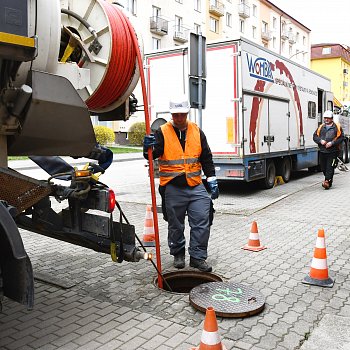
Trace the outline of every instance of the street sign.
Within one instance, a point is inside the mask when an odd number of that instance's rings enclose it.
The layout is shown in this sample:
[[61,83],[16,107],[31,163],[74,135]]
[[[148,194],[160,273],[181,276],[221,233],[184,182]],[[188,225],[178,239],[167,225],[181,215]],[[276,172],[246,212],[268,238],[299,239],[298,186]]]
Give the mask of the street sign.
[[[189,95],[191,108],[198,108],[199,104],[199,98],[198,87],[199,81],[198,77],[189,77]],[[205,108],[206,96],[206,80],[202,79],[201,84],[202,82],[202,99],[201,103],[203,109]]]
[[[189,76],[202,76],[202,78],[206,78],[206,37],[194,33],[190,33],[189,57],[190,63]],[[199,72],[199,64],[202,67],[201,72]],[[199,54],[201,57],[201,62],[199,63]],[[201,46],[201,52],[199,52],[199,46]]]

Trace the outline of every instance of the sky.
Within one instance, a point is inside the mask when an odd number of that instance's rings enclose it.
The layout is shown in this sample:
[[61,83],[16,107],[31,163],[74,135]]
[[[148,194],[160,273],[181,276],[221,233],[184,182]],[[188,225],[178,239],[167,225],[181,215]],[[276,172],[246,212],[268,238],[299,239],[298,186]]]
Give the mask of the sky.
[[310,39],[311,37],[311,44],[324,43],[338,43],[350,46],[350,0],[269,0],[276,6],[311,30]]

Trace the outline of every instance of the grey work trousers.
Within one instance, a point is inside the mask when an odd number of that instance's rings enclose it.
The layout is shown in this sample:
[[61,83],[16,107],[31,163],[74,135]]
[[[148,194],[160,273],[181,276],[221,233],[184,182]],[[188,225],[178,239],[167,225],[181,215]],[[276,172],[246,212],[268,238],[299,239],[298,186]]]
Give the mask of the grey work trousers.
[[171,184],[167,184],[165,191],[165,203],[168,219],[168,243],[171,255],[185,254],[185,248],[186,242],[184,233],[185,227],[185,214],[187,212],[190,229],[190,238],[188,250],[190,256],[197,259],[205,260],[207,257],[207,250],[210,232],[209,216],[211,199],[202,183],[194,187],[187,186],[185,187],[177,187]]

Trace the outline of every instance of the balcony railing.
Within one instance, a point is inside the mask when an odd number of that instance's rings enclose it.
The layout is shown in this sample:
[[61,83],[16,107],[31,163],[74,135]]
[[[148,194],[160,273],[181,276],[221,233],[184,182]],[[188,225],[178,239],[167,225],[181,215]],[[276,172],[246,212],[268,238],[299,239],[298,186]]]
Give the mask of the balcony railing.
[[224,16],[225,11],[225,7],[224,4],[218,1],[212,1],[210,4],[209,8],[209,12],[217,16]]
[[263,40],[270,41],[272,39],[272,35],[271,31],[262,31],[261,33],[261,37]]
[[189,31],[189,30],[181,26],[174,25],[174,30],[173,39],[175,40],[183,43],[188,41]]
[[168,21],[164,19],[160,18],[162,17],[152,16],[154,17],[150,17],[150,31],[159,35],[164,35],[168,33]]
[[240,3],[238,6],[238,12],[239,16],[240,16],[244,18],[246,18],[250,17],[250,6],[244,3]]
[[296,43],[296,36],[292,33],[294,32],[289,32],[288,35],[288,40],[290,44],[292,44]]
[[285,30],[283,31],[282,31],[281,35],[281,39],[285,39],[284,40],[289,38],[289,32]]

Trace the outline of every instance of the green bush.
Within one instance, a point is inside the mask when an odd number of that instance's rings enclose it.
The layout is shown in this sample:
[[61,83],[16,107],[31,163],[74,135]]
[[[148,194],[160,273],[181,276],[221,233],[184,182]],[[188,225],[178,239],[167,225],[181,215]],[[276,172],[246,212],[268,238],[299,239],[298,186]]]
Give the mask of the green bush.
[[145,122],[138,122],[136,123],[135,123],[130,127],[128,137],[131,146],[132,145],[136,146],[140,146],[143,144],[143,140],[146,133],[146,131]]
[[113,130],[112,129],[105,126],[94,126],[94,130],[97,142],[102,145],[110,144],[115,142],[115,135]]

